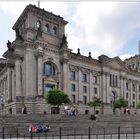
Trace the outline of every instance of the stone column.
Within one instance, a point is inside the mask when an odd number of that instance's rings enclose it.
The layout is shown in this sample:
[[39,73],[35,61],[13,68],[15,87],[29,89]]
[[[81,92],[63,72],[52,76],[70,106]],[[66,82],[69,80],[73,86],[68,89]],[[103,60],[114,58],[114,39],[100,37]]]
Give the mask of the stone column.
[[37,75],[37,95],[39,96],[43,96],[43,88],[42,83],[43,85],[42,78],[43,64],[42,59],[43,55],[40,51],[38,54],[37,52],[37,66],[38,70]]
[[78,102],[79,104],[83,103],[83,97],[82,88],[83,90],[81,79],[82,75],[81,70],[79,70],[78,75]]
[[106,96],[105,98],[106,92],[106,83],[107,85],[106,80],[106,74],[107,73],[103,72],[102,79],[102,97],[101,98],[104,103],[106,100]]
[[15,88],[16,92],[16,96],[18,97],[21,97],[22,96],[21,89],[21,59],[19,58],[17,58],[15,63],[15,67],[16,81],[16,90]]
[[131,80],[129,86],[130,91],[129,96],[129,103],[128,104],[132,106],[132,100],[133,88],[133,84]]
[[67,60],[63,60],[63,89],[65,93],[68,93],[68,68],[67,63],[68,61]]
[[[122,76],[120,76],[120,94],[123,95],[124,98],[124,77]],[[120,95],[119,94],[119,96],[120,96]]]
[[11,86],[12,82],[12,75],[11,70],[12,69],[8,68],[8,77],[7,78],[9,79],[7,79],[8,93],[8,100],[11,101],[12,99],[12,84]]
[[90,71],[89,78],[89,102],[92,101],[93,93],[93,76],[91,72]]
[[110,94],[109,96],[110,92],[109,94],[110,90],[110,75],[111,74],[107,73],[106,78],[106,98],[105,103],[110,103]]
[[25,69],[26,79],[26,83],[25,81],[26,85],[26,96],[31,97],[31,98],[35,96],[36,96],[37,91],[36,90],[36,79],[37,81],[36,74],[36,60],[35,53],[33,49],[33,46],[30,46],[30,44],[26,44],[29,45],[26,49],[25,60],[25,65],[26,71]]

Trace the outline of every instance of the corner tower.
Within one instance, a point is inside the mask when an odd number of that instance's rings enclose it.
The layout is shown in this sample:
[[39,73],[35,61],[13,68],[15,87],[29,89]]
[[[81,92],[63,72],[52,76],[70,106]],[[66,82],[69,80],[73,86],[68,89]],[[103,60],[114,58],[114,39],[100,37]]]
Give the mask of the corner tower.
[[8,43],[8,50],[2,55],[15,65],[12,65],[12,81],[11,85],[12,89],[9,93],[10,100],[13,101],[9,104],[7,101],[7,105],[8,107],[11,103],[14,107],[11,106],[15,113],[20,113],[23,103],[27,105],[28,111],[33,113],[43,111],[43,106],[45,110],[45,106],[46,107],[44,98],[45,92],[49,89],[53,87],[62,87],[61,76],[62,78],[63,73],[60,74],[61,68],[60,58],[61,60],[65,54],[64,50],[69,53],[69,49],[67,47],[67,43],[65,35],[65,26],[68,22],[58,15],[58,16],[50,12],[45,11],[45,10],[32,5],[28,5],[24,10],[14,25],[12,30],[15,30],[15,35],[16,33],[15,39],[12,43]]
[[56,15],[51,12],[51,13],[32,5],[28,5],[24,10],[13,27],[13,31],[14,29],[16,33],[16,38],[19,38],[28,41],[34,41],[37,39],[42,38],[42,41],[44,41],[50,44],[53,44],[57,46],[60,45],[61,41],[62,38],[65,33],[65,25],[69,22],[65,21],[62,17]]

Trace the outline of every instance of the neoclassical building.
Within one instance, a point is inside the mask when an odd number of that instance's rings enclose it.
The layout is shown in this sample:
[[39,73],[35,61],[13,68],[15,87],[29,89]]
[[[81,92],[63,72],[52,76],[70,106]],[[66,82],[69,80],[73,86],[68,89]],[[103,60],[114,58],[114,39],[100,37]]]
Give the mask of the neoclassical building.
[[0,58],[0,110],[6,113],[11,112],[15,114],[17,113],[21,113],[21,108],[24,103],[27,107],[28,113],[42,113],[47,110],[47,112],[50,106],[46,105],[44,97],[50,89],[54,88],[58,88],[63,90],[67,93],[73,104],[80,108],[81,107],[86,107],[88,102],[92,100],[94,96],[95,97],[99,97],[102,99],[104,107],[111,107],[114,101],[117,97],[122,96],[127,99],[129,107],[135,108],[136,104],[140,98],[140,74],[138,70],[140,67],[137,69],[129,68],[133,66],[133,62],[140,63],[140,56],[134,57],[130,59],[123,61],[118,57],[110,58],[104,55],[99,56],[98,59],[92,58],[90,51],[88,56],[84,56],[80,53],[80,49],[78,49],[77,53],[73,53],[71,49],[69,49],[66,36],[65,35],[65,27],[68,22],[64,20],[61,16],[51,13],[32,5],[28,5],[24,10],[14,25],[13,28],[16,34],[15,40],[11,43],[9,40],[7,44],[8,49],[3,55],[4,58]]

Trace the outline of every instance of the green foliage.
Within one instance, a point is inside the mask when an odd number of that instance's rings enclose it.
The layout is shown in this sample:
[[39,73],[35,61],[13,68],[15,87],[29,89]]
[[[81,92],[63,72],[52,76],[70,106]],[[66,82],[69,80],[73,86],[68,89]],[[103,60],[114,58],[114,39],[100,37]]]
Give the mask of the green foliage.
[[56,105],[59,106],[63,104],[61,103],[70,103],[70,101],[68,95],[62,91],[58,89],[53,89],[51,90],[47,93],[47,94],[45,98],[47,103],[52,105]]
[[138,101],[136,105],[136,108],[139,109],[140,109],[140,101]]
[[123,98],[123,97],[119,97],[114,103],[114,108],[123,108],[128,106],[127,102],[128,101]]
[[93,101],[89,102],[88,105],[92,107],[101,106],[102,103],[101,98],[95,97],[94,96]]

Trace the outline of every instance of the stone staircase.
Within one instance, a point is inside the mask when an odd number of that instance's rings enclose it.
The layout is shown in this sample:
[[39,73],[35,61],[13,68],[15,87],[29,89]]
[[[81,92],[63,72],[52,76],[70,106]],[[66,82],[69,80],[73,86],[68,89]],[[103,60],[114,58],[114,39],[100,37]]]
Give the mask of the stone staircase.
[[51,131],[47,134],[50,135],[59,135],[60,126],[62,129],[62,133],[66,133],[64,134],[70,133],[74,133],[74,130],[76,130],[76,133],[85,134],[85,133],[88,134],[88,130],[89,126],[91,129],[91,133],[96,133],[100,134],[101,132],[103,135],[104,131],[104,127],[107,134],[108,133],[117,133],[118,131],[118,127],[120,127],[122,133],[128,132],[126,133],[132,133],[134,127],[136,128],[135,131],[140,133],[140,115],[99,115],[97,121],[91,120],[90,119],[90,115],[82,115],[80,114],[76,116],[68,116],[64,114],[51,114],[53,115],[48,114],[44,115],[45,114],[27,114],[25,115],[22,114],[18,115],[8,115],[0,116],[0,138],[2,134],[2,127],[6,128],[5,129],[5,133],[10,134],[16,135],[17,131],[18,131],[19,135],[23,135],[25,134],[30,136],[29,132],[28,131],[28,127],[30,123],[33,123],[38,124],[36,123],[45,124],[49,124],[51,127]]

